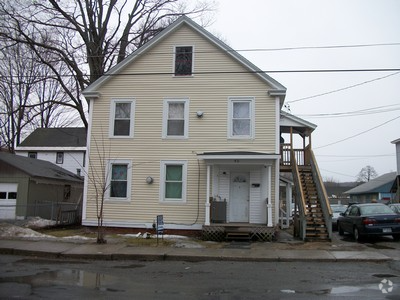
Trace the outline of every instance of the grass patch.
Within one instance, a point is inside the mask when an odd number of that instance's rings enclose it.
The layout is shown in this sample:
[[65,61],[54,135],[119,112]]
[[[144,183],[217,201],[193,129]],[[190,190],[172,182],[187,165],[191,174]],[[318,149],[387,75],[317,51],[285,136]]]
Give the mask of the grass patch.
[[52,227],[50,228],[39,229],[35,230],[43,234],[49,235],[60,238],[74,236],[81,236],[89,238],[95,238],[97,237],[97,233],[86,229],[81,227]]
[[[143,239],[145,238],[132,238],[128,237],[126,238],[124,237],[125,242],[130,246],[139,246],[156,247],[157,245],[157,238]],[[159,238],[158,242],[158,246],[164,246],[168,247],[174,245],[175,243],[173,241]]]

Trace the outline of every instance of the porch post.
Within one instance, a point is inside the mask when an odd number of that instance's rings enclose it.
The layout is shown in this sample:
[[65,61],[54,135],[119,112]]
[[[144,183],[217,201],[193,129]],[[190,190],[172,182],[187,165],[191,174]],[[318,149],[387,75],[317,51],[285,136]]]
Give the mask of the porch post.
[[286,223],[287,227],[289,227],[289,224],[291,212],[292,207],[291,206],[292,200],[291,202],[292,196],[292,188],[291,183],[286,183]]
[[210,165],[207,165],[207,178],[206,193],[205,212],[205,225],[208,226],[210,225],[210,181],[211,169]]
[[273,167],[269,166],[267,168],[268,176],[268,180],[267,185],[268,185],[267,204],[267,226],[271,227],[273,226],[272,217],[272,201],[271,197],[272,195],[271,191],[272,183],[271,185],[272,179],[271,174],[272,176],[271,168]]

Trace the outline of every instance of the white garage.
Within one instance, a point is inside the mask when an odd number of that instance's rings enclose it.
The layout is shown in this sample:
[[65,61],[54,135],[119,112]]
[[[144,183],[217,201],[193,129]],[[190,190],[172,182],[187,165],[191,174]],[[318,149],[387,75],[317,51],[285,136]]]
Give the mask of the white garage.
[[16,213],[16,204],[17,194],[18,184],[16,183],[0,183],[0,219],[15,219]]

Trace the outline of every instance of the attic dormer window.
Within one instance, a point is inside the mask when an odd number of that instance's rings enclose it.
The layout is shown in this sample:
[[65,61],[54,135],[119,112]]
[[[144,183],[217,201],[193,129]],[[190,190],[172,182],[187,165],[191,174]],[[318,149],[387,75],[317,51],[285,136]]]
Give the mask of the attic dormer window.
[[177,76],[191,76],[193,71],[193,47],[191,46],[178,46],[176,47],[175,48],[175,62],[174,75]]

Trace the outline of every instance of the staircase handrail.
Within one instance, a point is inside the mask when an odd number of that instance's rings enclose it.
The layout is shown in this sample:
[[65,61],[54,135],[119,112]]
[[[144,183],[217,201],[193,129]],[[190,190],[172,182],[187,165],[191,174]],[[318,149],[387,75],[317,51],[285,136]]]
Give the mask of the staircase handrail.
[[310,162],[312,173],[313,173],[314,181],[316,185],[318,194],[320,201],[321,207],[324,213],[325,224],[326,224],[328,232],[329,238],[331,238],[332,234],[332,211],[330,205],[325,187],[319,169],[315,156],[312,150],[310,148],[309,152],[310,156]]
[[294,150],[292,148],[291,153],[291,158],[292,172],[293,176],[296,195],[296,201],[298,204],[300,216],[300,238],[305,239],[306,233],[306,217],[305,219],[306,211],[305,213],[306,206],[303,189],[302,187],[299,170],[297,164],[297,162],[295,156]]

